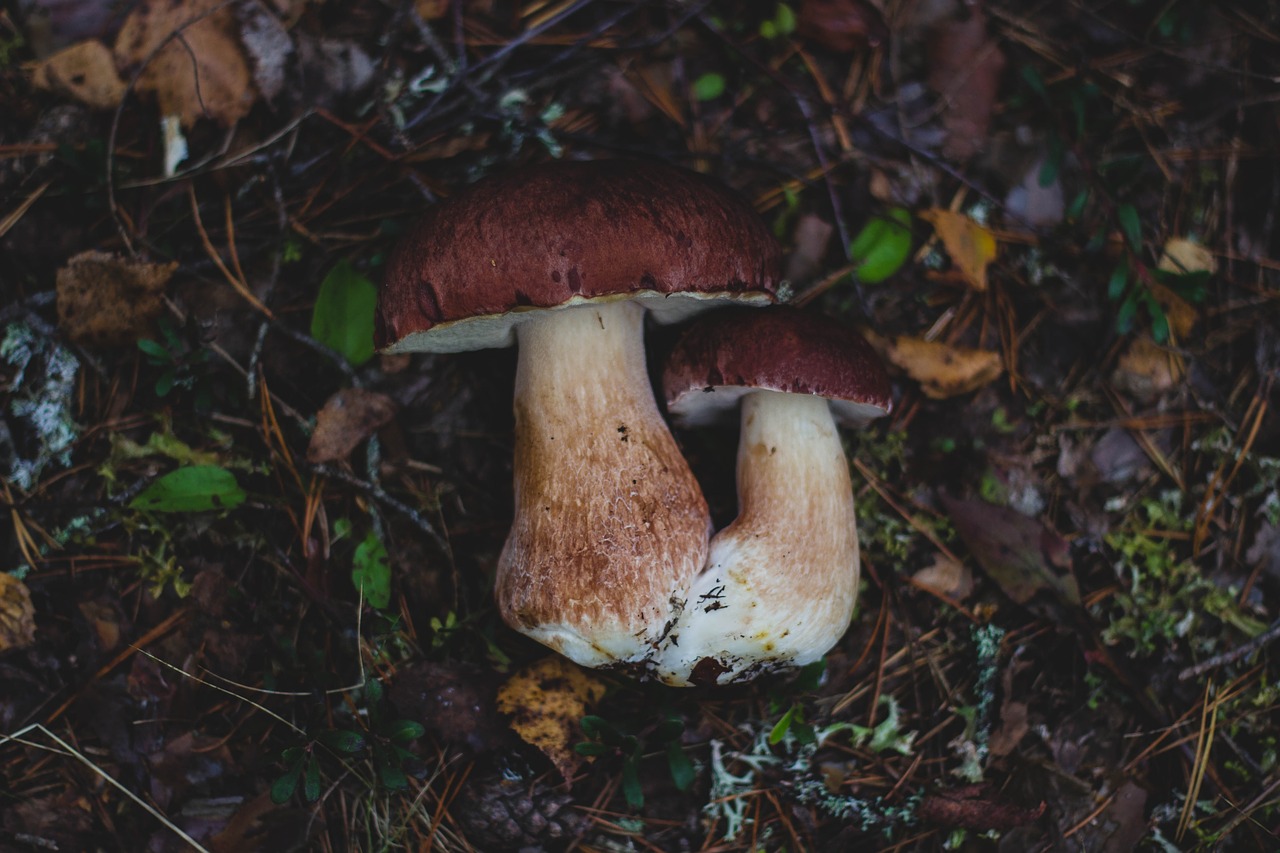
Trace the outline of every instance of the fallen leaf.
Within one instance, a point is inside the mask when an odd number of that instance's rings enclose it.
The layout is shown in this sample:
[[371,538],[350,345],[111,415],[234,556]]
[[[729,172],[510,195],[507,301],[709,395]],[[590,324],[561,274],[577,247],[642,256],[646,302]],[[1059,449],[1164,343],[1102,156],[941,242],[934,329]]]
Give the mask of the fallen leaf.
[[797,30],[800,35],[832,51],[847,53],[881,43],[886,34],[886,29],[876,9],[869,3],[856,0],[802,0],[797,15]]
[[129,14],[119,32],[115,45],[116,63],[122,67],[142,67],[136,88],[156,95],[162,115],[177,115],[183,127],[190,128],[200,118],[209,118],[229,126],[247,114],[257,96],[245,51],[236,34],[238,27],[229,3],[219,0],[142,0]]
[[1048,593],[1051,603],[1080,608],[1079,587],[1072,571],[1068,543],[1038,520],[1011,509],[976,500],[956,500],[943,495],[941,500],[958,533],[978,563],[1012,600],[1040,615],[1057,616],[1054,608],[1036,599],[1042,593]]
[[793,236],[794,247],[788,258],[784,275],[785,279],[792,282],[802,282],[813,278],[821,268],[834,227],[816,214],[804,214],[797,221]]
[[1015,657],[1005,669],[1002,675],[1002,704],[999,714],[1000,724],[992,733],[988,742],[990,753],[995,756],[1001,757],[1010,755],[1030,729],[1028,721],[1028,703],[1013,700],[1014,678],[1016,669],[1027,664],[1019,664]]
[[358,388],[349,388],[340,391],[331,396],[317,415],[317,424],[307,450],[308,463],[315,464],[345,460],[359,444],[392,419],[396,410],[394,402],[386,395]]
[[977,291],[986,291],[988,287],[987,268],[997,255],[997,242],[992,232],[963,214],[939,208],[922,211],[919,216],[933,225],[948,254],[969,285]]
[[979,8],[973,8],[967,19],[944,22],[932,31],[926,49],[929,64],[928,85],[943,99],[942,122],[947,134],[943,147],[944,155],[955,160],[968,160],[988,143],[988,132],[998,90],[1000,77],[1006,62],[1004,54],[988,35],[986,17]]
[[449,0],[415,0],[414,5],[415,10],[420,17],[425,21],[435,20],[443,17],[449,10]]
[[926,589],[940,596],[961,602],[972,592],[974,584],[971,572],[965,565],[942,554],[937,554],[933,564],[918,571],[911,578],[912,585]]
[[512,717],[511,727],[523,740],[545,753],[567,781],[573,776],[581,759],[573,750],[573,741],[579,737],[579,722],[589,706],[604,696],[605,685],[561,656],[548,656],[515,673],[498,691],[498,710]]
[[177,263],[157,264],[124,259],[113,255],[90,251],[72,257],[56,274],[58,324],[72,341],[89,346],[108,346],[129,344],[149,334],[151,324],[162,310],[164,289],[177,267]]
[[34,642],[35,629],[34,610],[29,591],[24,583],[16,577],[5,572],[0,572],[0,654],[11,649],[24,647]]
[[96,109],[111,109],[121,102],[127,87],[117,72],[111,51],[101,41],[89,40],[74,44],[50,56],[35,66],[32,75],[32,82],[36,87],[68,96]]
[[[1167,240],[1158,264],[1159,270],[1180,275],[1196,273],[1215,273],[1217,268],[1216,259],[1208,249],[1187,239],[1175,237]],[[1198,313],[1194,307],[1171,289],[1157,282],[1152,282],[1150,286],[1152,294],[1165,312],[1171,334],[1175,341],[1188,339],[1198,319]]]
[[903,336],[891,340],[868,334],[868,338],[883,356],[919,383],[926,396],[936,399],[943,399],[967,393],[988,384],[1002,373],[1002,363],[999,353]]
[[984,785],[972,785],[949,791],[930,793],[923,797],[917,809],[917,816],[924,822],[944,827],[969,829],[977,832],[1006,831],[1035,822],[1044,814],[1047,806],[1043,801],[1035,809],[1018,806]]

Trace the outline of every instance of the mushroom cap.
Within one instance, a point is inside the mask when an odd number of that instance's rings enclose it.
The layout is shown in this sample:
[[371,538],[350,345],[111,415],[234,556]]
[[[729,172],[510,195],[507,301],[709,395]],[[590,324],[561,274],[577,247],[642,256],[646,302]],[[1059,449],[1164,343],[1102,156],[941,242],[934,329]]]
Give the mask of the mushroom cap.
[[454,352],[513,344],[515,324],[535,310],[563,307],[600,299],[641,298],[660,322],[677,321],[723,297],[744,304],[771,304],[780,278],[780,249],[765,224],[745,200],[717,182],[693,172],[651,161],[608,160],[549,163],[484,179],[430,209],[398,245],[389,259],[379,302],[375,335],[377,347],[388,352],[424,351]]
[[879,356],[860,334],[827,317],[783,305],[760,311],[722,311],[697,319],[682,335],[666,362],[663,383],[668,412],[680,426],[695,427],[734,419],[740,399],[753,391],[762,390],[826,397],[837,423],[856,428],[891,411],[891,382]]

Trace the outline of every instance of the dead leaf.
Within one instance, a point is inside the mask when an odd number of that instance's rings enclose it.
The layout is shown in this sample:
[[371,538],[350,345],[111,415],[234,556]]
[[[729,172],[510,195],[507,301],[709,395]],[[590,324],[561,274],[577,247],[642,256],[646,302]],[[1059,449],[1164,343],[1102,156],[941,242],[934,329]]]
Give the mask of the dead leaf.
[[[1158,264],[1158,270],[1179,274],[1203,272],[1213,274],[1217,268],[1216,259],[1208,249],[1185,238],[1174,237],[1167,241]],[[1198,319],[1198,313],[1194,307],[1171,289],[1157,282],[1151,282],[1151,292],[1164,311],[1168,322],[1171,335],[1175,341],[1188,339]]]
[[0,653],[13,649],[24,647],[34,642],[35,629],[34,610],[29,591],[23,582],[7,572],[0,572]]
[[978,563],[1012,600],[1040,615],[1055,616],[1057,611],[1034,600],[1041,593],[1049,593],[1051,602],[1075,608],[1080,606],[1079,589],[1072,570],[1068,543],[1040,521],[1011,509],[976,500],[956,500],[943,495],[941,500],[958,533]]
[[988,290],[987,268],[997,255],[998,244],[992,232],[963,214],[938,208],[921,211],[920,217],[933,225],[949,256],[968,284],[977,291]]
[[72,45],[48,57],[33,68],[32,81],[36,87],[68,96],[95,109],[112,109],[120,103],[127,87],[117,72],[111,51],[101,41],[89,40]]
[[359,444],[392,419],[396,411],[395,403],[386,395],[358,388],[347,388],[332,395],[317,415],[317,425],[307,449],[307,461],[313,464],[345,460]]
[[579,736],[579,721],[586,713],[588,707],[604,696],[605,685],[561,656],[548,656],[521,670],[511,677],[498,692],[498,709],[512,717],[511,727],[523,740],[545,753],[567,781],[573,776],[581,760],[571,745]]
[[943,99],[942,122],[948,134],[943,146],[944,156],[961,161],[969,159],[986,145],[1000,79],[1006,60],[1001,50],[988,35],[986,17],[979,8],[973,8],[967,20],[954,20],[941,24],[931,33],[926,50],[930,68],[927,84]]
[[813,277],[821,268],[834,227],[815,214],[804,214],[797,221],[793,236],[794,247],[787,260],[784,276],[786,280],[793,282],[803,282]]
[[137,89],[156,94],[162,115],[177,115],[183,127],[189,128],[200,118],[210,118],[225,125],[233,124],[248,113],[256,97],[248,61],[237,35],[237,23],[230,6],[221,0],[142,0],[127,17],[117,37],[115,48],[116,63],[122,67],[144,66],[137,82]]
[[932,565],[918,571],[910,578],[913,585],[924,588],[940,596],[961,602],[971,594],[974,584],[972,574],[965,565],[942,554],[937,554]]
[[156,264],[129,260],[108,254],[90,251],[74,256],[57,272],[56,283],[58,318],[59,325],[72,341],[91,346],[112,346],[132,343],[150,333],[150,325],[162,310],[164,289],[178,265],[174,263]]
[[448,0],[415,0],[414,5],[415,10],[420,17],[425,21],[435,20],[443,17],[449,9],[450,4]]
[[1113,385],[1137,399],[1150,402],[1179,385],[1186,373],[1182,360],[1175,352],[1157,345],[1149,335],[1140,335],[1134,339],[1120,357],[1111,378]]
[[797,15],[797,32],[802,36],[832,51],[847,53],[881,43],[886,34],[886,29],[877,11],[871,4],[857,0],[802,0]]
[[990,753],[995,756],[1001,757],[1010,755],[1030,729],[1028,721],[1028,705],[1024,702],[1016,701],[1012,698],[1015,670],[1027,665],[1019,664],[1016,658],[1007,665],[1002,675],[1002,703],[999,715],[1001,724],[992,732],[988,742]]
[[943,399],[967,393],[988,384],[1000,375],[1003,369],[999,353],[903,336],[890,340],[868,334],[868,338],[883,356],[919,383],[926,396],[936,399]]

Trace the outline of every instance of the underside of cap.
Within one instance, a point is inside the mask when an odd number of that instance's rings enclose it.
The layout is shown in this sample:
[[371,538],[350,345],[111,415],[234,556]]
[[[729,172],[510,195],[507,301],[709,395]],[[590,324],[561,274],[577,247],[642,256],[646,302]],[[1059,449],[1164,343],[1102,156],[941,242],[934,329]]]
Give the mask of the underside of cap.
[[675,319],[715,297],[754,303],[771,303],[780,279],[780,250],[768,228],[745,200],[706,176],[653,161],[553,162],[483,180],[429,210],[398,245],[389,260],[379,303],[375,336],[378,347],[394,352],[414,350],[458,351],[510,343],[512,327],[531,311],[608,298],[641,296],[649,306],[666,305],[674,294],[696,294],[699,299],[670,312]]
[[751,391],[764,390],[824,397],[831,403],[832,413],[842,425],[858,427],[891,411],[891,383],[879,356],[858,333],[829,318],[783,305],[759,311],[723,311],[696,320],[683,334],[667,360],[662,382],[669,415],[682,426],[701,426],[734,419],[740,399]]

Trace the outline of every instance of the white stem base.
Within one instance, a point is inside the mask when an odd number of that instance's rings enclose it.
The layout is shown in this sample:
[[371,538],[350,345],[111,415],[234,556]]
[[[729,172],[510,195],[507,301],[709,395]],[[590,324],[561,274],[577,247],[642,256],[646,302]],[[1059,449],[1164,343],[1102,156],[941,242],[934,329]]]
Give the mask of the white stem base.
[[704,497],[657,409],[644,359],[642,308],[619,300],[550,311],[520,324],[515,400],[514,522],[498,565],[495,596],[507,624],[586,666],[641,662],[652,656],[706,557],[710,522]]
[[854,501],[846,456],[825,399],[759,390],[743,398],[737,472],[740,515],[712,539],[706,570],[693,582],[687,606],[670,634],[657,665],[659,678],[671,685],[727,683],[747,679],[773,668],[804,665],[820,658],[845,633],[853,613],[860,576]]

